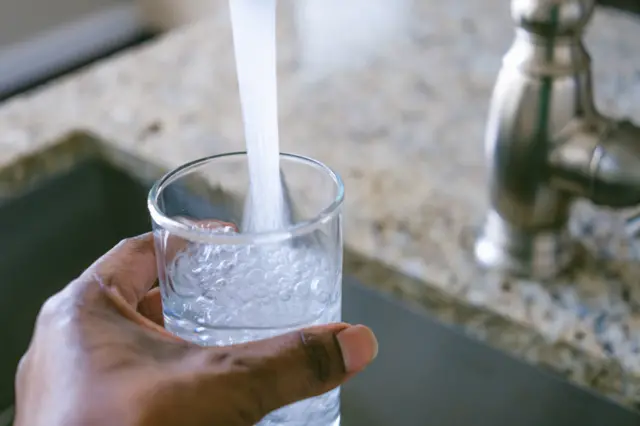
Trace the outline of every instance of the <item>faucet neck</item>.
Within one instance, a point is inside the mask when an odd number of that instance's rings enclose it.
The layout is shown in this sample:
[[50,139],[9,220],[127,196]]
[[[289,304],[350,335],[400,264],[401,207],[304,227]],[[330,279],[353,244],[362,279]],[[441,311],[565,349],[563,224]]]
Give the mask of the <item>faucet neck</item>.
[[[594,103],[591,67],[591,58],[585,47],[579,34],[570,34],[552,38],[544,37],[519,28],[516,32],[515,40],[503,60],[503,66],[501,74],[512,74],[515,70],[524,77],[517,83],[512,81],[509,85],[520,84],[527,85],[530,78],[539,82],[539,102],[553,102],[552,95],[559,91],[557,85],[568,84],[577,89],[573,91],[572,114],[582,117],[595,117],[599,116]],[[544,97],[544,88],[549,92]],[[493,102],[503,102],[494,98]]]

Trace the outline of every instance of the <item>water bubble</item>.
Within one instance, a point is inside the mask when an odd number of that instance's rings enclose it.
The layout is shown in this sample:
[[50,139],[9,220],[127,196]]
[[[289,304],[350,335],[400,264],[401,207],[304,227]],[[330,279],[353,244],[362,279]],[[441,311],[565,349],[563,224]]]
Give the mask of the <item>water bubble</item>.
[[217,289],[213,288],[209,288],[211,289],[206,289],[203,294],[203,297],[211,301],[215,301],[218,293]]
[[[238,299],[242,303],[248,303],[253,301],[256,297],[254,289],[249,285],[245,282],[244,282],[236,286],[235,293]],[[251,308],[251,306],[242,306],[241,308],[246,310]]]
[[[330,316],[328,305],[331,301],[339,302],[339,288],[335,286],[336,278],[321,268],[328,264],[325,253],[314,248],[298,247],[282,244],[275,244],[267,246],[225,246],[201,245],[175,261],[172,276],[177,277],[176,286],[182,287],[186,294],[196,295],[191,299],[181,294],[177,295],[171,309],[181,316],[204,318],[212,327],[224,325],[234,327],[265,325],[313,323],[322,318],[325,312]],[[216,252],[214,256],[206,257]]]
[[279,289],[283,289],[292,288],[292,287],[294,283],[292,282],[290,277],[286,275],[284,275],[279,278],[277,282],[277,288]]
[[218,266],[218,270],[222,270],[230,268],[233,265],[231,261],[229,260],[221,260]]
[[255,294],[256,298],[261,299],[267,298],[270,294],[270,290],[266,282],[259,284],[255,285],[253,290]]
[[297,298],[302,299],[307,299],[309,295],[310,291],[310,287],[308,282],[306,281],[301,281],[296,284],[294,288],[294,292]]
[[245,256],[244,252],[239,250],[237,250],[233,252],[233,261],[235,264],[239,264],[244,262]]
[[246,278],[248,282],[252,283],[256,283],[265,280],[265,273],[263,270],[259,269],[251,269],[247,274]]
[[313,278],[315,279],[312,279],[310,286],[311,291],[315,293],[316,292],[318,291],[319,287],[320,280],[317,278]]
[[284,278],[279,278],[277,286],[279,295],[281,301],[287,302],[291,299],[293,292],[293,283],[286,277]]
[[280,300],[284,302],[287,302],[291,300],[292,295],[290,290],[286,290],[288,291],[283,291],[280,295]]
[[329,300],[331,296],[329,292],[323,291],[321,291],[318,296],[318,301],[322,303],[327,303]]

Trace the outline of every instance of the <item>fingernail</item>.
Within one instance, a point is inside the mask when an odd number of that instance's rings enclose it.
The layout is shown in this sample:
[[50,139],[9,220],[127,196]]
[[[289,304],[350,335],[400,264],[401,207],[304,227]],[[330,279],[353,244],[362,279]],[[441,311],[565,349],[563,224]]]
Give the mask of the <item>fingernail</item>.
[[339,344],[341,349],[346,372],[349,373],[354,373],[362,370],[371,362],[375,359],[378,353],[378,343],[376,337],[370,329],[362,325],[358,325],[347,328],[336,335]]

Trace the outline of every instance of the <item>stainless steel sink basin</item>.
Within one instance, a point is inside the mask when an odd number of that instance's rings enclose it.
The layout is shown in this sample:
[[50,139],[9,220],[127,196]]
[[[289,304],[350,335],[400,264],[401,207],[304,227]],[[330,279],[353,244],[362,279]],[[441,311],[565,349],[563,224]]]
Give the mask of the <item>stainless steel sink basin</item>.
[[[640,415],[490,348],[437,321],[424,312],[414,311],[400,302],[347,278],[345,282],[344,315],[348,322],[369,324],[376,332],[381,344],[379,358],[366,372],[346,385],[343,392],[344,426],[514,426],[594,426],[599,425],[640,426]],[[123,237],[147,231],[150,227],[145,204],[147,187],[100,160],[86,160],[63,174],[48,180],[19,196],[0,202],[0,340],[0,412],[11,406],[13,399],[13,380],[16,364],[27,346],[35,317],[42,302],[72,279],[93,260]]]

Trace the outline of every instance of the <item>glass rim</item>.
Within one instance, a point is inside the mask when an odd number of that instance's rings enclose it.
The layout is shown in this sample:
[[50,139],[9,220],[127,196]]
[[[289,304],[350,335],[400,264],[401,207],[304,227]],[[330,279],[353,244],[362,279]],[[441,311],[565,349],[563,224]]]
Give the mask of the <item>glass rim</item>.
[[339,174],[323,163],[310,157],[288,153],[279,153],[280,157],[301,162],[320,169],[325,172],[337,187],[337,193],[330,203],[317,214],[309,219],[295,224],[281,230],[253,233],[222,234],[213,232],[204,228],[186,224],[165,215],[158,205],[158,197],[168,186],[186,173],[214,160],[229,157],[247,156],[247,151],[237,151],[203,157],[186,163],[168,172],[155,182],[148,194],[147,205],[152,220],[162,228],[174,235],[190,241],[209,244],[228,245],[264,244],[281,242],[312,232],[335,217],[343,203],[345,194],[344,183]]

